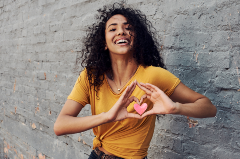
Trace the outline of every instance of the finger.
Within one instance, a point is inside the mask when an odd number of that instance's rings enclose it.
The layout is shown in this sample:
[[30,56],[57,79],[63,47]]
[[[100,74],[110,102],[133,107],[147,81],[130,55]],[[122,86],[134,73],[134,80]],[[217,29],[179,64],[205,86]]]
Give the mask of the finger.
[[129,86],[127,86],[122,95],[120,96],[125,97],[127,93],[129,90]]
[[131,84],[127,86],[127,87],[122,95],[124,94],[124,97],[127,98],[130,96],[129,93],[132,89],[133,86],[134,88],[134,82],[131,83]]
[[131,83],[130,88],[127,94],[126,93],[128,99],[129,95],[130,96],[135,89],[136,87],[136,81],[135,81]]
[[153,88],[150,86],[146,84],[148,83],[143,83],[139,84],[141,85],[147,89],[151,90]]
[[142,87],[140,83],[138,82],[137,81],[137,86],[140,87]]
[[127,106],[132,102],[134,101],[138,103],[139,105],[140,103],[137,97],[133,96],[131,96],[128,101],[130,103],[127,103]]
[[155,92],[156,91],[152,86],[145,84],[145,87],[151,91],[151,92]]
[[146,83],[147,88],[148,87],[152,87],[150,88],[155,90],[156,91],[160,91],[158,90],[163,91],[161,89],[156,86],[149,83]]
[[146,98],[150,100],[151,100],[151,95],[147,95],[146,93]]
[[142,113],[142,118],[143,118],[150,115],[154,115],[155,114],[153,110],[152,109],[148,111],[143,114]]
[[128,86],[131,90],[133,86],[134,88],[135,83],[136,84],[134,80],[129,86],[128,84]]
[[140,105],[144,99],[148,97],[147,96],[145,93],[141,98],[140,101]]
[[144,85],[145,84],[141,84],[137,83],[138,87],[143,90],[144,89],[146,89]]
[[148,94],[149,94],[153,93],[148,89],[146,88],[145,84],[141,83],[140,82],[140,87],[139,85],[140,89],[141,89]]
[[141,119],[142,118],[139,114],[129,113],[127,114],[127,118],[134,118]]

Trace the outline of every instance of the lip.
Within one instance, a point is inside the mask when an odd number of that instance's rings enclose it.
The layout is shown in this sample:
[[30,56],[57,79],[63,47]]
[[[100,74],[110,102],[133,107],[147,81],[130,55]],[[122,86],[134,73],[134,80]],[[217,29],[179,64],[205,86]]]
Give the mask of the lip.
[[128,43],[116,44],[119,45],[125,45],[130,44],[130,40],[127,38],[119,38],[115,40],[114,43],[115,44],[118,42],[116,41],[123,40],[127,40],[128,42]]

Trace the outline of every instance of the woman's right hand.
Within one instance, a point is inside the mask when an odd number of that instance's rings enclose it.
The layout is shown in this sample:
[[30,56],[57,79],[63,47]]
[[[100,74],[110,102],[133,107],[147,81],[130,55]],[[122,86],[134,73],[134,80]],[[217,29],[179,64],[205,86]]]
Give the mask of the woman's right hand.
[[135,81],[130,84],[124,91],[122,95],[121,95],[119,99],[114,105],[107,113],[106,111],[106,115],[108,122],[110,122],[119,121],[128,118],[136,118],[141,119],[141,116],[139,114],[129,113],[127,110],[127,108],[131,102],[135,101],[135,102],[139,103],[139,101],[136,97],[132,96],[131,95],[135,88],[137,83],[136,79]]

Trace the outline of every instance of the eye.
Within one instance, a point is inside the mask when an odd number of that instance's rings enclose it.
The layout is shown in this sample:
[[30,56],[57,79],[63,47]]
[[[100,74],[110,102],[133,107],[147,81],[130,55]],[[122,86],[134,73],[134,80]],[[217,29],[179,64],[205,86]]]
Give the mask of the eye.
[[110,29],[109,31],[115,31],[117,29],[112,28],[114,29]]
[[133,29],[134,28],[130,25],[126,25],[126,30],[132,31]]

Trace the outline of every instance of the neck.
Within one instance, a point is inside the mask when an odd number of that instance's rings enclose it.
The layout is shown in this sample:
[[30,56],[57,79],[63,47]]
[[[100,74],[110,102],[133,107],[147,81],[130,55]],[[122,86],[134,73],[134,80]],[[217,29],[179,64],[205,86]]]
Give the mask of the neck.
[[131,57],[121,56],[123,55],[118,55],[114,57],[111,56],[112,64],[112,80],[114,80],[114,81],[119,88],[125,85],[126,81],[127,83],[133,75],[135,73],[138,66],[137,62],[136,61],[131,55]]

